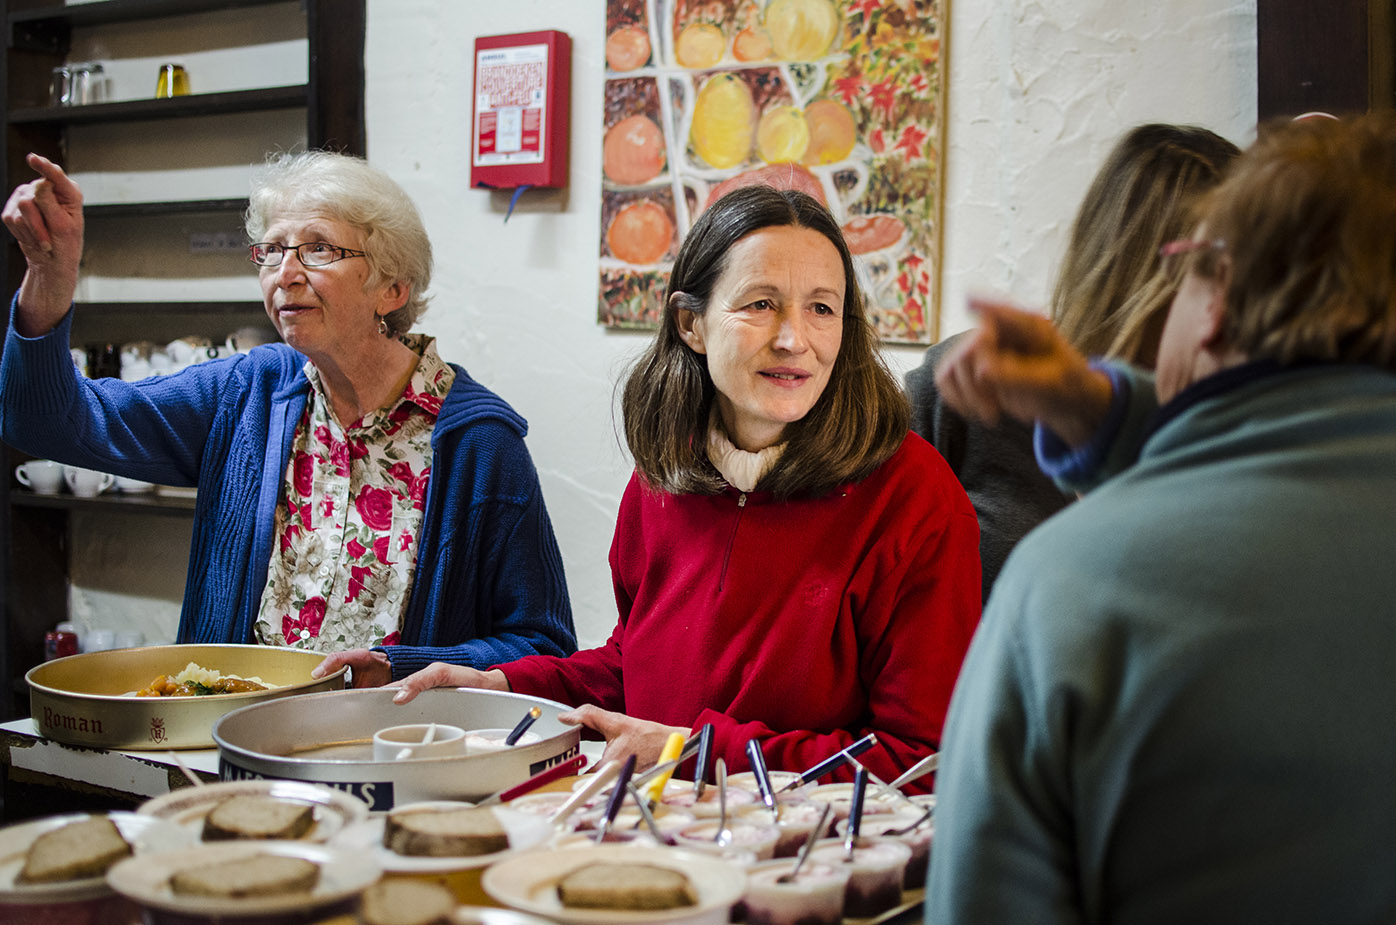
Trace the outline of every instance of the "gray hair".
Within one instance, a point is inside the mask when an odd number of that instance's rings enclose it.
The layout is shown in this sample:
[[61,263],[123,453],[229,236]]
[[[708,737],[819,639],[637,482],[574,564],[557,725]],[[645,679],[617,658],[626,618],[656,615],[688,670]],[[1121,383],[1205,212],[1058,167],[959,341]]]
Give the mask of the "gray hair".
[[370,287],[402,281],[410,288],[406,305],[384,317],[392,336],[407,333],[425,311],[433,263],[430,241],[417,208],[405,191],[389,176],[360,158],[326,151],[309,151],[300,153],[274,155],[254,177],[244,226],[251,242],[260,241],[270,225],[282,214],[301,212],[317,214],[352,226],[363,232]]

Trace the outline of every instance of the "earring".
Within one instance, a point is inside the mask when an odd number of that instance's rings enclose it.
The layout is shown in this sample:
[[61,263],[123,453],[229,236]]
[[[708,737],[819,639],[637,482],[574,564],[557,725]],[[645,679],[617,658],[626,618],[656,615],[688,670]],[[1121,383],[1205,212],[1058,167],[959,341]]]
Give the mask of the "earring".
[[378,330],[380,334],[386,337],[389,335],[389,327],[384,317],[379,315],[378,322]]

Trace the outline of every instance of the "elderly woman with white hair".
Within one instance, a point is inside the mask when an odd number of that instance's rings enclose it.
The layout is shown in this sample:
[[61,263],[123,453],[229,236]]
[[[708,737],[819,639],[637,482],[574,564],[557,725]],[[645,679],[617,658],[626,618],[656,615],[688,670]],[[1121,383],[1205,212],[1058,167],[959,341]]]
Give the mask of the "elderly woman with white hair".
[[320,674],[349,664],[356,686],[381,685],[437,661],[485,667],[529,654],[568,655],[576,646],[561,559],[525,442],[526,423],[505,401],[438,356],[432,337],[407,333],[424,310],[432,263],[430,243],[414,203],[394,181],[357,157],[311,152],[274,158],[255,180],[246,222],[267,313],[284,342],[140,382],[80,378],[69,358],[69,329],[83,243],[82,193],[57,165],[32,153],[27,162],[41,177],[14,190],[2,216],[26,258],[26,274],[14,301],[0,369],[0,438],[28,453],[157,483],[199,487],[190,562],[177,641],[195,643],[262,643],[325,652]]

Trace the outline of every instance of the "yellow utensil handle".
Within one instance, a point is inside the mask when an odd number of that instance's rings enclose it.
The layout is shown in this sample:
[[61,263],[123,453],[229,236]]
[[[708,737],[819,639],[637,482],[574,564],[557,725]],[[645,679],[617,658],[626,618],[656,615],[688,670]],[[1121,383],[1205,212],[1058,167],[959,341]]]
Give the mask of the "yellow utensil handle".
[[[670,735],[663,748],[657,763],[662,765],[677,758],[681,752],[686,741],[686,735],[677,732]],[[659,774],[648,786],[646,797],[651,801],[658,802],[663,793],[665,786],[672,775],[673,769]]]

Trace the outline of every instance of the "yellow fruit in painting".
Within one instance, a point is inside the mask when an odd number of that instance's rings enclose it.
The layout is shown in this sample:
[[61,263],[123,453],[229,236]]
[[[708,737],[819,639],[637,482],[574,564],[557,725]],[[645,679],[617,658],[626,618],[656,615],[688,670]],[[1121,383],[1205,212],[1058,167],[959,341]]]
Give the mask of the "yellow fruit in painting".
[[717,169],[726,169],[745,163],[750,153],[755,132],[756,112],[751,90],[745,82],[730,73],[715,74],[704,83],[697,96],[690,132],[690,140],[696,154],[707,164]]
[[810,103],[804,110],[805,121],[808,125],[809,141],[802,162],[808,165],[821,165],[835,163],[844,159],[852,152],[856,139],[856,129],[853,116],[849,109],[837,100],[821,99]]
[[791,61],[806,61],[818,59],[830,51],[840,27],[840,16],[832,0],[773,0],[766,10],[764,24],[778,58]]
[[712,67],[721,61],[725,49],[726,41],[724,34],[717,26],[710,23],[695,23],[687,26],[681,31],[677,39],[675,53],[678,63],[685,68],[700,69]]
[[755,62],[767,60],[771,57],[773,49],[770,38],[764,29],[757,25],[740,30],[734,38],[733,43],[733,55],[736,60],[743,62]]
[[780,106],[767,111],[761,118],[757,133],[757,151],[762,160],[770,164],[779,163],[798,162],[804,157],[810,141],[810,132],[804,113],[794,106]]

